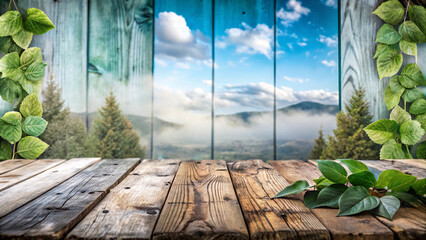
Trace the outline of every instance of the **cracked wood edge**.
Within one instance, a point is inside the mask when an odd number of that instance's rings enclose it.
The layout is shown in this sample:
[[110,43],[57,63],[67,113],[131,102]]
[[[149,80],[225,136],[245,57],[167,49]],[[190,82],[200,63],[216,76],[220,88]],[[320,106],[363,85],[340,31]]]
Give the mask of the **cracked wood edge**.
[[43,159],[41,160],[37,160],[31,163],[3,174],[0,175],[0,192],[10,187],[28,179],[39,174],[43,172],[64,162],[66,160],[52,159]]
[[77,158],[68,160],[63,163],[33,177],[0,192],[0,203],[3,205],[0,209],[0,217],[2,217],[41,195],[54,187],[100,160],[99,158]]
[[384,159],[384,161],[398,162],[402,162],[400,163],[411,165],[418,168],[426,169],[426,160],[424,159]]
[[9,160],[1,161],[0,164],[0,174],[3,174],[8,172],[26,165],[31,163],[35,161],[36,160],[18,159],[12,159],[14,160]]
[[329,231],[322,224],[298,198],[290,198],[270,199],[289,184],[280,174],[269,165],[261,160],[251,160],[246,161],[229,162],[228,165],[237,195],[239,199],[249,230],[252,239],[330,239]]
[[362,160],[363,163],[370,167],[372,167],[382,171],[389,169],[395,169],[405,173],[406,174],[416,176],[420,178],[426,178],[426,170],[422,168],[408,164],[406,164],[401,161],[392,161],[372,160]]
[[112,189],[108,195],[69,233],[67,239],[97,239],[101,238],[110,239],[151,239],[152,233],[155,225],[165,201],[168,192],[171,186],[181,160],[144,160],[141,164],[134,169],[122,182]]
[[153,239],[175,239],[179,238],[192,239],[248,239],[248,233],[244,220],[225,162],[221,160],[204,160],[202,161],[194,161],[182,162],[178,170],[164,206],[154,230]]
[[44,239],[62,239],[66,233],[88,214],[99,201],[107,194],[110,189],[127,176],[130,171],[135,168],[140,161],[139,159],[109,159],[101,161],[82,171],[49,191],[6,216],[0,220],[0,239],[14,239],[21,238]]
[[[315,215],[325,226],[330,232],[334,239],[384,239],[388,240],[393,239],[393,232],[386,226],[370,214],[365,213],[352,216],[343,216],[337,217],[338,209],[324,208],[317,208],[311,210]],[[285,160],[281,161],[270,161],[270,163],[290,184],[298,180],[307,180],[312,185],[314,184],[313,179],[318,178],[321,174],[314,164],[309,163],[298,160]],[[303,199],[301,195],[297,196]]]

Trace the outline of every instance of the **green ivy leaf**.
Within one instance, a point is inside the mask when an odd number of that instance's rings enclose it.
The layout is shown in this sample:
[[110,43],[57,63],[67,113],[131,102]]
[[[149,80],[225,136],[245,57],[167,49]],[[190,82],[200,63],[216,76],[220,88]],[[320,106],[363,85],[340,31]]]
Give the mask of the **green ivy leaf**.
[[377,181],[376,188],[381,189],[385,188],[386,187],[394,192],[407,192],[416,180],[415,176],[408,175],[401,172],[397,170],[391,169],[382,172],[379,176]]
[[29,135],[37,137],[42,134],[45,130],[47,126],[48,122],[42,118],[41,117],[29,116],[30,117],[26,118],[24,122],[22,127],[23,131]]
[[424,79],[423,75],[419,67],[415,63],[411,63],[409,64],[408,64],[402,69],[401,74],[399,78],[401,85],[407,88],[413,88],[420,84]]
[[25,30],[26,29],[21,29],[19,32],[13,35],[12,36],[14,42],[20,47],[24,49],[28,48],[32,40],[33,35],[32,33]]
[[364,186],[362,187],[368,188],[372,187],[376,185],[376,179],[373,173],[372,173],[368,170],[369,171],[364,171],[352,174],[348,176],[348,179],[351,184],[355,186]]
[[340,210],[337,216],[353,215],[361,212],[370,210],[376,208],[380,202],[379,198],[374,196],[370,196],[367,189],[361,186],[351,186],[343,193],[339,200],[339,206]]
[[38,95],[40,93],[42,86],[42,81],[38,81],[36,82],[28,80],[24,77],[21,77],[18,82],[22,87],[28,94],[34,94]]
[[425,42],[425,36],[423,33],[415,23],[411,21],[404,21],[400,26],[398,31],[402,39],[407,41],[417,43],[421,43]]
[[41,155],[47,148],[49,145],[37,138],[32,136],[27,136],[20,140],[17,147],[17,153],[22,157],[26,159],[35,159]]
[[404,16],[404,8],[398,0],[391,0],[383,3],[372,13],[376,15],[386,22],[396,26],[398,24],[403,20]]
[[8,123],[3,120],[0,120],[0,136],[6,140],[11,144],[13,144],[17,142],[21,139],[22,135],[22,132],[21,125],[13,125]]
[[327,160],[317,160],[318,167],[323,176],[329,180],[335,183],[340,183],[344,184],[348,181],[346,177],[347,173],[343,166],[340,165],[340,164],[333,161]]
[[402,66],[403,58],[402,54],[393,52],[385,52],[381,54],[380,54],[378,58],[377,59],[377,68],[379,76],[379,80],[385,77],[390,77],[396,74]]
[[393,196],[404,202],[409,204],[410,205],[414,207],[416,207],[420,205],[420,203],[417,197],[413,194],[405,192],[387,192],[386,194],[389,196]]
[[363,163],[359,161],[350,159],[344,159],[339,161],[345,164],[352,173],[356,173],[364,171],[369,171],[368,167]]
[[19,69],[19,57],[18,53],[14,52],[6,55],[0,59],[0,72],[2,72],[2,77],[7,77],[13,79],[17,77]]
[[413,145],[420,141],[425,132],[421,127],[420,123],[414,120],[410,120],[401,124],[400,129],[400,134],[401,142],[404,144],[409,145]]
[[313,179],[313,180],[316,184],[316,188],[319,190],[323,189],[324,188],[333,184],[335,183],[331,181],[326,178],[322,175],[317,179]]
[[416,150],[416,152],[417,158],[422,159],[426,159],[426,142],[423,142],[419,144]]
[[419,122],[424,130],[426,131],[426,114],[422,114],[417,116],[416,116],[415,120]]
[[36,94],[31,94],[24,98],[24,99],[20,107],[20,111],[22,115],[26,118],[30,116],[33,116],[42,117],[43,109],[42,110],[42,105],[38,98]]
[[[422,196],[426,194],[426,178],[424,178],[416,181],[412,186],[413,190],[419,195]],[[426,142],[422,142],[425,144]],[[425,152],[426,154],[426,150],[425,148]]]
[[397,133],[399,127],[398,123],[392,120],[384,119],[382,119],[372,123],[366,127],[364,129],[367,134],[372,141],[378,144],[384,144],[395,137],[395,133]]
[[305,180],[299,180],[288,186],[281,191],[275,196],[273,198],[283,197],[289,195],[296,194],[302,192],[310,187],[308,182]]
[[403,40],[402,39],[399,43],[400,48],[402,52],[408,55],[410,55],[415,56],[416,62],[417,60],[417,44],[415,43],[410,42]]
[[4,160],[11,159],[12,155],[12,149],[10,144],[6,141],[2,139],[0,139],[0,160]]
[[400,35],[392,25],[385,23],[378,31],[376,37],[376,42],[378,42],[390,45],[398,43],[401,39],[401,37]]
[[4,100],[10,103],[13,103],[16,99],[20,98],[20,97],[22,93],[22,89],[20,85],[16,82],[8,78],[0,78],[0,95],[2,98]]
[[401,76],[396,75],[394,76],[389,79],[389,83],[388,85],[393,93],[398,93],[402,91],[402,92],[406,89],[400,84],[399,77]]
[[426,100],[424,99],[419,99],[415,101],[411,104],[409,111],[410,113],[418,115],[418,114],[422,114],[426,113]]
[[382,43],[378,43],[376,49],[375,55],[373,56],[373,60],[374,59],[381,55],[382,53],[387,52],[392,52],[396,54],[399,53],[400,49],[399,50],[398,44],[389,45]]
[[402,149],[402,145],[398,143],[393,139],[387,142],[381,147],[380,154],[380,159],[403,159],[407,157]]
[[24,66],[28,66],[34,63],[40,63],[42,62],[42,58],[41,49],[37,47],[33,47],[26,49],[22,54],[20,58],[20,65],[24,67]]
[[413,88],[411,89],[406,89],[402,95],[402,98],[407,102],[412,102],[418,99],[424,98],[423,97],[423,92],[418,88]]
[[1,16],[0,17],[0,35],[1,37],[13,35],[20,31],[22,29],[23,23],[22,17],[20,13],[17,11],[8,11]]
[[15,48],[17,48],[16,52],[20,53],[20,52],[22,49],[18,46],[15,43],[10,36],[6,36],[8,37],[0,37],[0,52],[2,52],[5,54],[7,54],[15,51]]
[[391,86],[387,86],[385,90],[385,103],[387,107],[388,110],[390,110],[399,104],[401,95],[404,93],[404,90],[399,91],[401,92],[396,93],[392,92],[392,91],[390,87]]
[[319,191],[306,191],[305,195],[304,193],[304,198],[303,200],[306,206],[310,209],[314,208],[315,206],[317,197],[319,193]]
[[6,112],[2,118],[0,119],[4,121],[6,121],[5,122],[13,125],[17,125],[21,124],[22,119],[22,115],[18,112],[14,111],[9,111],[11,112]]
[[314,208],[315,207],[326,207],[337,208],[339,207],[338,203],[340,196],[349,188],[343,184],[334,184],[327,187],[320,191],[317,197]]
[[42,11],[38,9],[34,8],[31,8],[27,9],[27,18],[25,22],[25,28],[29,31],[37,35],[40,35],[45,33],[55,28],[55,27],[51,21],[46,14]]
[[372,210],[372,213],[389,219],[392,220],[392,218],[396,212],[400,207],[400,202],[396,197],[392,196],[385,196],[380,198],[380,203],[378,207]]
[[424,34],[426,35],[426,9],[422,6],[417,5],[413,4],[410,4],[409,7],[408,11],[410,20],[414,22],[420,29],[423,33]]
[[410,114],[400,107],[398,106],[396,106],[392,111],[390,114],[390,120],[393,120],[399,124],[403,123],[403,122],[411,120],[411,118]]
[[41,62],[39,63],[33,63],[30,65],[28,67],[24,74],[27,79],[31,81],[38,81],[42,79],[44,75],[45,71],[45,66],[46,68],[47,64]]

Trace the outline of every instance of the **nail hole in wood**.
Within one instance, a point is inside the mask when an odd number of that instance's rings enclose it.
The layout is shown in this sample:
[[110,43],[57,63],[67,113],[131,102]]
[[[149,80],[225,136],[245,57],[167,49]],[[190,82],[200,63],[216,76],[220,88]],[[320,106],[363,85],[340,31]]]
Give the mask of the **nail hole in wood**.
[[103,210],[102,213],[106,213],[105,214],[110,212],[108,211],[110,210]]
[[86,191],[81,191],[81,193],[86,193]]
[[154,215],[157,214],[157,211],[155,210],[149,210],[146,212],[150,215]]
[[91,191],[93,192],[89,192],[88,194],[93,194],[95,192]]
[[130,189],[130,187],[125,187],[125,189]]

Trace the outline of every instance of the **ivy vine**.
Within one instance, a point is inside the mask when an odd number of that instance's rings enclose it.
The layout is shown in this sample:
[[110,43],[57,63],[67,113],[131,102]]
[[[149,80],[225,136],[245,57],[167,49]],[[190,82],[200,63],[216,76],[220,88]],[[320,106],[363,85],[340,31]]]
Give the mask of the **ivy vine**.
[[[9,10],[0,17],[0,50],[4,55],[0,60],[0,95],[2,99],[14,105],[15,111],[6,112],[0,119],[0,160],[11,159],[15,158],[16,154],[23,158],[34,159],[38,157],[44,152],[48,145],[37,137],[43,133],[48,123],[42,117],[43,111],[41,103],[38,96],[40,92],[46,65],[42,60],[42,56],[41,49],[37,47],[29,47],[34,34],[39,35],[43,34],[55,28],[52,22],[44,12],[35,8],[30,8],[26,10],[26,14],[24,17],[19,10],[14,0],[11,0],[9,4]],[[11,10],[12,2],[16,10]]]
[[[383,145],[380,152],[380,159],[398,159],[413,158],[410,152],[410,148],[420,142],[424,135],[426,130],[426,101],[423,93],[419,86],[426,86],[426,81],[420,69],[417,64],[417,43],[426,43],[426,10],[424,6],[414,4],[411,0],[405,0],[405,7],[397,0],[390,0],[381,4],[373,13],[386,22],[378,30],[376,38],[377,45],[375,54],[373,58],[376,59],[377,69],[380,80],[387,77],[390,77],[388,85],[385,90],[384,96],[387,109],[391,110],[390,119],[381,119],[371,124],[364,129],[371,140],[378,144]],[[426,158],[426,142],[422,142],[417,147],[416,154],[418,158]],[[404,55],[410,55],[415,57],[416,63],[412,63],[408,64],[401,69],[403,63]]]

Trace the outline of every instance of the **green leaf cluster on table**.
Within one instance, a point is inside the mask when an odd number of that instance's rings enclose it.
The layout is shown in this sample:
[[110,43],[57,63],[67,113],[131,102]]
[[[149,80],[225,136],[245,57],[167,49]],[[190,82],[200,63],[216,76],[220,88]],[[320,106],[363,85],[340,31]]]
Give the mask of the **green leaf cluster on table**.
[[[371,124],[364,129],[373,142],[383,145],[380,152],[380,159],[391,159],[412,158],[410,148],[420,142],[426,130],[426,101],[423,93],[419,86],[426,86],[426,81],[422,72],[416,63],[412,63],[408,64],[401,69],[404,57],[402,53],[414,56],[417,63],[417,43],[426,43],[426,10],[423,6],[417,5],[408,0],[406,8],[397,0],[390,0],[381,4],[373,13],[379,17],[385,22],[380,28],[377,33],[376,39],[377,45],[375,54],[372,58],[376,59],[378,75],[380,80],[386,77],[390,77],[388,85],[385,90],[384,95],[384,99],[388,110],[392,110],[390,119],[385,119],[379,120]],[[425,143],[424,142],[417,146],[416,154],[418,158],[425,158],[426,154],[425,149]],[[396,75],[399,71],[400,75]]]
[[400,207],[402,202],[412,206],[417,207],[425,203],[426,185],[426,179],[417,179],[417,177],[405,174],[397,170],[385,170],[376,178],[375,176],[364,163],[356,160],[346,159],[340,161],[349,169],[350,175],[341,164],[335,161],[327,160],[316,160],[319,170],[322,174],[318,179],[314,179],[315,185],[311,186],[306,180],[299,180],[288,186],[277,194],[274,198],[282,197],[306,191],[304,195],[304,203],[310,209],[321,207],[327,207],[340,209],[337,216],[344,216],[357,214],[366,211],[392,220],[394,215]]
[[15,111],[11,111],[4,114],[0,119],[0,160],[13,159],[17,155],[23,158],[34,159],[40,156],[46,149],[48,145],[37,137],[43,133],[48,123],[42,117],[43,112],[42,105],[38,98],[41,88],[46,65],[42,60],[42,56],[41,49],[36,47],[28,48],[31,42],[34,34],[38,35],[43,34],[55,28],[53,24],[43,11],[35,8],[29,8],[26,13],[26,17],[22,16],[17,8],[15,12],[10,10],[0,16],[0,51],[5,54],[0,60],[0,95],[2,99],[14,105]]

